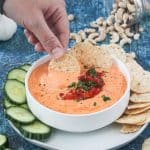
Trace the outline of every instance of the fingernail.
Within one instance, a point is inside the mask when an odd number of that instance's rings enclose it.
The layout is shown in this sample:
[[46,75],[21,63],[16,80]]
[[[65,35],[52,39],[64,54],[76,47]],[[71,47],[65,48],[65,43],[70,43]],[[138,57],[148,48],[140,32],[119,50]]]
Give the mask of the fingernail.
[[53,57],[57,59],[57,58],[61,58],[59,57],[63,56],[64,52],[63,49],[62,49],[58,47],[54,49],[53,48],[52,53]]

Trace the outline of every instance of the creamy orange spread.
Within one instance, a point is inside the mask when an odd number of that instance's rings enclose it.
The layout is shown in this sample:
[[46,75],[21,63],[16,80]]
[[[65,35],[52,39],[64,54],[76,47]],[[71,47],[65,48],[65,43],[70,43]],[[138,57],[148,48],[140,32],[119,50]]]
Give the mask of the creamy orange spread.
[[[36,68],[32,73],[28,81],[29,89],[32,95],[38,102],[47,107],[53,110],[64,113],[73,114],[86,114],[99,111],[111,106],[119,100],[124,93],[126,88],[127,87],[125,78],[116,65],[113,65],[109,70],[104,76],[103,79],[105,84],[103,87],[102,91],[97,95],[95,97],[84,100],[62,100],[60,97],[60,93],[62,93],[66,90],[67,86],[71,84],[72,82],[76,82],[80,73],[69,73],[52,71],[48,71],[48,63],[46,63]],[[104,101],[103,95],[104,96],[106,96],[110,98],[110,100]]]

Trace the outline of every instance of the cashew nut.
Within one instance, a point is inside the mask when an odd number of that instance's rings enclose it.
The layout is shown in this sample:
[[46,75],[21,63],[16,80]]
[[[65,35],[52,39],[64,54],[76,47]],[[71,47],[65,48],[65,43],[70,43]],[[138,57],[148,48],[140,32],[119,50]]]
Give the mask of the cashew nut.
[[124,13],[123,16],[123,20],[124,24],[126,24],[129,17],[129,14],[128,13]]
[[134,36],[134,40],[139,40],[140,36],[139,32],[138,34],[137,32]]
[[107,21],[103,21],[103,22],[102,26],[105,27],[107,26]]
[[122,24],[121,27],[125,29],[125,27],[126,29],[128,25],[126,24]]
[[134,0],[129,0],[130,2],[130,3],[134,4]]
[[71,21],[73,21],[75,17],[74,16],[73,14],[69,14],[68,16],[68,20]]
[[99,35],[98,39],[99,37],[99,41],[104,41],[107,35],[106,34],[106,29],[104,27],[100,27],[99,30],[100,35]]
[[116,17],[114,15],[110,15],[107,19],[106,22],[109,26],[113,24],[113,19]]
[[86,33],[82,30],[81,30],[77,33],[82,37],[80,38],[84,41],[86,38]]
[[126,28],[125,30],[125,34],[129,37],[133,37],[134,35],[130,30],[130,28]]
[[120,43],[121,48],[122,47],[126,44],[131,44],[131,42],[132,42],[130,38],[125,38],[121,40]]
[[94,21],[90,23],[90,27],[94,28],[98,28],[100,26],[95,22],[97,21]]
[[124,32],[120,32],[119,34],[120,38],[125,39],[123,38],[128,38]]
[[134,16],[133,15],[129,15],[128,19],[130,20],[128,21],[134,21]]
[[77,41],[75,42],[78,43],[82,41],[82,40],[80,35],[76,33],[70,33],[70,39]]
[[84,30],[87,34],[96,32],[96,29],[90,28],[85,28]]
[[94,45],[96,45],[96,41],[92,39],[85,39],[85,42],[89,42]]
[[110,14],[112,15],[116,15],[115,14],[117,11],[117,9],[113,9]]
[[111,37],[110,43],[117,43],[119,40],[120,39],[118,33],[116,32],[112,32],[109,34],[113,35]]
[[104,20],[104,18],[103,17],[99,17],[96,21],[96,22],[98,25],[102,25]]
[[121,8],[126,8],[127,6],[126,1],[122,1],[120,2],[119,2],[118,6]]
[[123,33],[124,31],[124,29],[117,23],[115,23],[114,26],[115,30],[119,32],[119,33]]
[[131,4],[129,1],[129,0],[127,2],[127,7],[129,12],[132,13],[136,11],[136,9],[135,4]]
[[121,23],[123,18],[123,14],[125,10],[123,8],[119,8],[117,11],[117,13],[115,15],[115,21],[119,23]]
[[108,27],[107,26],[106,32],[108,33],[113,31],[114,30],[114,26],[113,25]]
[[93,33],[89,34],[88,39],[93,39],[99,36],[99,33],[95,32],[97,33]]

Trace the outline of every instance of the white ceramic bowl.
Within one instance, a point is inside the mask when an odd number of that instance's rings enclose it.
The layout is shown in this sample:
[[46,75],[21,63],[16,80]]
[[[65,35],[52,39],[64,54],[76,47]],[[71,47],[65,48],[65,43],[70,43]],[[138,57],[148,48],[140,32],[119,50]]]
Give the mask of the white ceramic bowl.
[[105,109],[98,112],[87,114],[78,115],[74,114],[67,114],[55,111],[44,106],[39,103],[32,95],[29,90],[28,85],[28,80],[32,71],[40,65],[50,60],[50,56],[44,56],[44,57],[35,62],[30,69],[27,74],[25,82],[27,99],[28,104],[33,114],[40,120],[46,124],[55,128],[66,131],[73,132],[86,132],[98,129],[108,125],[115,121],[116,119],[120,117],[125,110],[127,106],[129,101],[130,89],[130,76],[128,71],[126,67],[121,61],[114,57],[114,61],[117,65],[126,78],[127,84],[127,88],[123,96],[113,105]]

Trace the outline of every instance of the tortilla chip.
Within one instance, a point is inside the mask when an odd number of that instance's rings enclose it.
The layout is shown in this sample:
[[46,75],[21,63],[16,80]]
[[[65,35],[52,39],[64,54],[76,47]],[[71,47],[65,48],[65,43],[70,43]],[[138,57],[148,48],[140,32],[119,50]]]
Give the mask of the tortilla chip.
[[125,124],[125,126],[124,124],[120,131],[121,132],[125,134],[133,133],[134,132],[138,131],[141,127],[142,126],[134,125],[129,125]]
[[117,120],[115,121],[118,123],[123,124],[127,124],[136,125],[141,123],[146,122],[146,121],[149,117],[150,116],[150,112],[148,111],[140,114],[132,115],[124,115]]
[[143,144],[142,145],[142,150],[150,150],[150,138],[146,138],[148,139],[145,139]]
[[145,70],[141,80],[139,81],[138,85],[134,87],[134,91],[137,93],[145,93],[150,92],[150,72],[146,71]]
[[[126,65],[129,71],[131,79],[131,90],[135,92],[141,92],[137,89],[139,88],[139,83],[140,83],[142,79],[144,74],[145,74],[145,72],[141,66],[132,58],[131,57],[127,57]],[[144,91],[143,88],[142,91]]]
[[150,106],[150,103],[135,103],[133,104],[129,104],[127,109],[130,110],[139,108],[143,108],[149,106]]
[[99,46],[103,49],[106,49],[109,53],[111,55],[116,57],[121,60],[121,61],[125,63],[126,61],[126,54],[124,50],[123,50],[121,46],[120,48],[120,45],[115,44],[111,44],[109,45],[103,45]]
[[95,46],[88,42],[84,42],[77,44],[74,48],[73,47],[74,53],[79,61],[83,64],[89,67],[99,67],[103,69],[104,70],[108,70],[112,65],[113,61],[112,57],[108,52],[108,51],[101,48],[102,47]]
[[150,110],[150,106],[146,106],[148,107],[134,109],[128,110],[125,111],[125,114],[132,115],[134,115],[142,113],[148,111],[146,110]]
[[52,70],[64,72],[79,72],[80,70],[80,65],[77,59],[76,60],[76,56],[75,58],[70,51],[67,53],[62,57],[58,59],[54,59],[50,61],[48,68],[50,70]]
[[[131,95],[130,100],[131,102],[138,103],[150,103],[150,93],[141,94],[137,94],[135,93]],[[149,84],[150,84],[150,83],[149,82]]]

